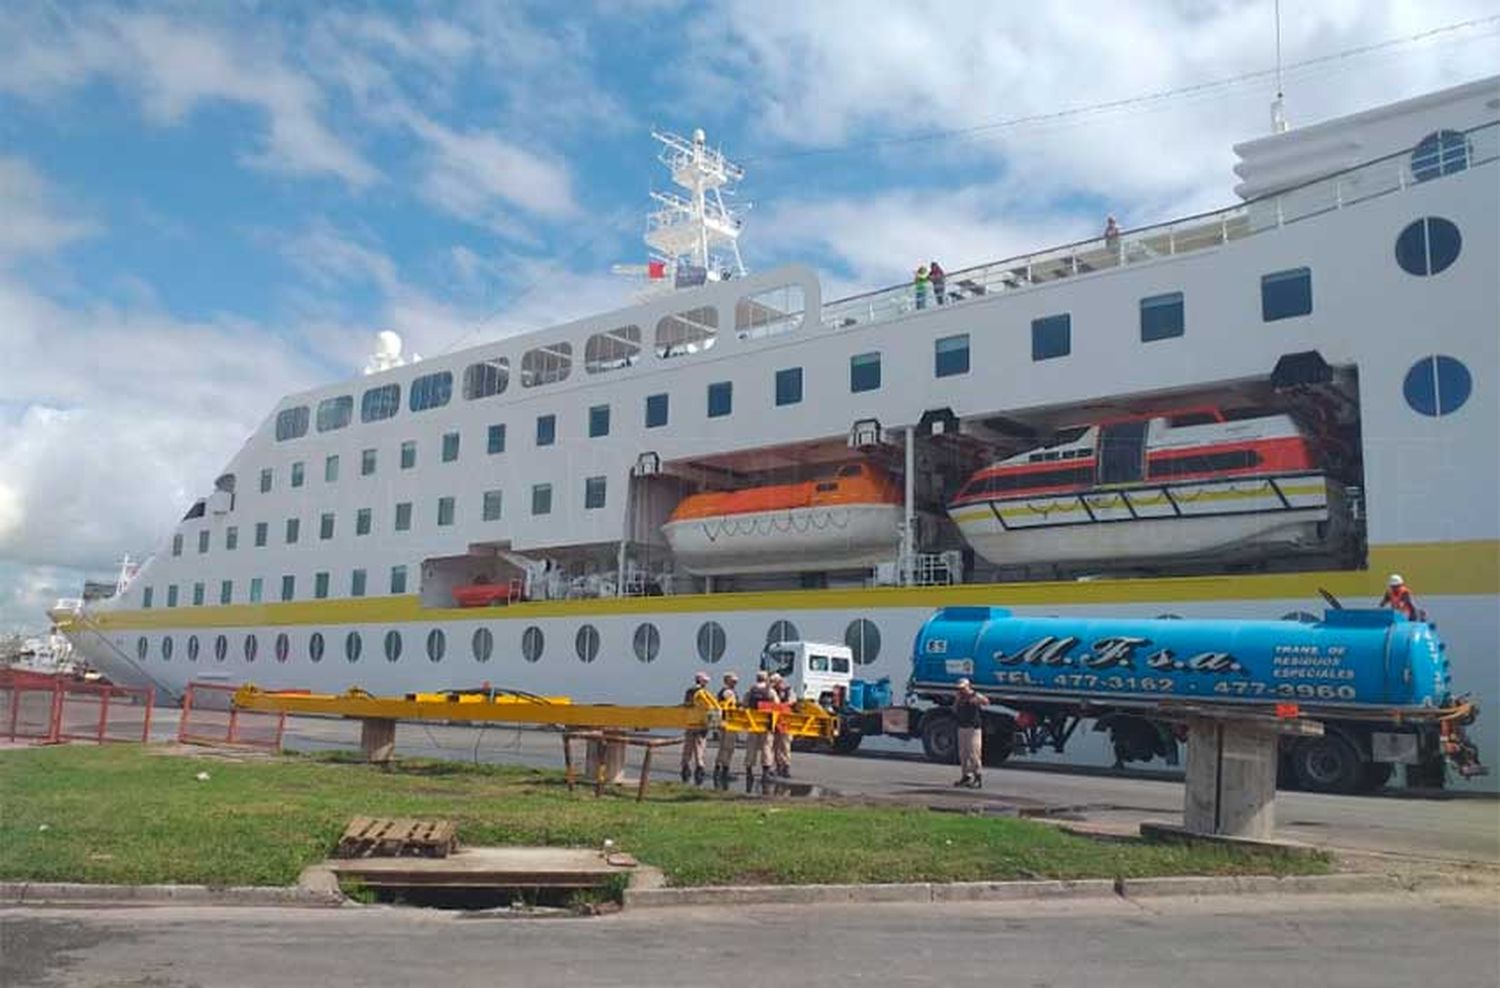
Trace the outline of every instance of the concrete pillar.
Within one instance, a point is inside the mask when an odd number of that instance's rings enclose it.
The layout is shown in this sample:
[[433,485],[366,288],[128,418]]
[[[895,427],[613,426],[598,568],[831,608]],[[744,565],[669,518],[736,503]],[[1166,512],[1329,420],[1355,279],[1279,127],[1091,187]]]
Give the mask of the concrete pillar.
[[602,760],[604,772],[602,781],[606,784],[618,784],[623,781],[626,757],[626,745],[623,741],[611,740],[591,740],[588,744],[586,755],[585,779],[591,781],[598,779],[598,771]]
[[361,722],[361,751],[368,762],[375,764],[387,764],[393,762],[396,732],[396,721],[391,719],[363,718]]
[[1278,762],[1278,735],[1274,726],[1241,721],[1194,718],[1189,723],[1184,814],[1184,826],[1188,833],[1271,840],[1274,832],[1274,800]]

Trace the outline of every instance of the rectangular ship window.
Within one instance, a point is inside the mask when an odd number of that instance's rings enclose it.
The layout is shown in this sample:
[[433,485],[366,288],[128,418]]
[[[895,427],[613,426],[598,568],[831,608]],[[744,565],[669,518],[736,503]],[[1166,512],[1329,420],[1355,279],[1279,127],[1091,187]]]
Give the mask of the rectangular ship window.
[[730,415],[732,411],[732,382],[725,381],[709,384],[707,390],[707,417],[722,417]]
[[1312,310],[1312,291],[1310,268],[1303,267],[1271,273],[1261,278],[1262,320],[1267,322],[1310,314]]
[[402,594],[406,592],[407,584],[407,569],[405,565],[396,565],[391,568],[390,575],[390,594]]
[[1183,292],[1175,292],[1140,299],[1140,337],[1142,342],[1147,342],[1183,336],[1185,325]]
[[488,427],[487,436],[487,451],[490,455],[504,453],[506,446],[506,426],[502,424],[493,424]]
[[603,475],[586,478],[585,485],[585,509],[595,509],[604,508],[606,501],[606,479]]
[[482,504],[482,521],[495,521],[501,519],[502,509],[502,490],[490,490],[483,493]]
[[970,341],[969,334],[960,334],[935,340],[934,371],[936,378],[966,374],[970,371]]
[[660,393],[647,396],[645,406],[645,427],[649,429],[667,425],[669,413],[669,398],[667,393]]
[[855,355],[850,358],[850,393],[860,393],[879,389],[881,385],[881,356],[878,351]]
[[443,462],[453,462],[458,458],[460,445],[460,433],[456,432],[444,433],[442,440],[442,450],[441,457]]
[[774,395],[775,405],[779,407],[801,403],[803,399],[803,369],[799,367],[780,369],[775,373],[774,384]]
[[1032,360],[1037,361],[1065,356],[1071,352],[1071,318],[1069,313],[1034,319],[1031,324],[1032,334]]
[[351,578],[350,597],[364,597],[366,592],[367,573],[365,569],[355,568],[351,573]]
[[532,515],[546,515],[551,513],[551,504],[552,488],[550,483],[532,485]]

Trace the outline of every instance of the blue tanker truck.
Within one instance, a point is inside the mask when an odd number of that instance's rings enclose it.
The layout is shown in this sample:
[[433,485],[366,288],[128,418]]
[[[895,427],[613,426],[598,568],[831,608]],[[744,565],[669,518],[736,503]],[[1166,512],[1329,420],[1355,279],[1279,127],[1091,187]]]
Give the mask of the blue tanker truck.
[[1396,764],[1406,765],[1407,785],[1441,786],[1450,768],[1464,777],[1485,772],[1463,730],[1478,714],[1475,705],[1454,693],[1444,644],[1432,625],[1385,610],[1333,609],[1320,622],[1017,616],[999,607],[948,607],[926,620],[915,640],[905,704],[891,707],[889,682],[851,682],[847,695],[834,698],[843,716],[838,749],[850,752],[872,734],[921,740],[928,759],[956,763],[956,729],[951,707],[958,680],[968,677],[992,702],[985,715],[984,758],[996,765],[1018,752],[1063,751],[1082,723],[1108,734],[1117,765],[1159,758],[1176,765],[1185,717],[1195,708],[1302,717],[1322,722],[1324,735],[1283,740],[1281,784],[1325,792],[1370,791],[1386,784]]

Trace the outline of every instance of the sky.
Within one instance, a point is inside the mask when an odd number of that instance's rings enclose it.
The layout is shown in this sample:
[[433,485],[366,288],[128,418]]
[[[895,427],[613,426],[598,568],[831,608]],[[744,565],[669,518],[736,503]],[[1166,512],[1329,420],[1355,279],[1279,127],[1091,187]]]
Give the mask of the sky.
[[[20,0],[0,5],[0,630],[45,628],[44,609],[91,577],[113,577],[123,554],[149,555],[283,394],[357,374],[381,329],[399,332],[411,351],[432,355],[629,304],[635,287],[609,266],[646,260],[640,238],[650,188],[665,185],[649,132],[698,128],[746,167],[744,252],[751,270],[800,261],[820,270],[828,297],[903,281],[915,263],[937,256],[949,270],[1096,234],[1108,212],[1130,228],[1232,203],[1234,143],[1268,133],[1276,47],[1272,0],[1033,4],[1014,17],[989,0],[939,3],[621,0],[606,3],[184,2],[94,4]],[[1500,63],[1500,1],[1323,0],[1282,6],[1286,112],[1296,126],[1490,75]]]

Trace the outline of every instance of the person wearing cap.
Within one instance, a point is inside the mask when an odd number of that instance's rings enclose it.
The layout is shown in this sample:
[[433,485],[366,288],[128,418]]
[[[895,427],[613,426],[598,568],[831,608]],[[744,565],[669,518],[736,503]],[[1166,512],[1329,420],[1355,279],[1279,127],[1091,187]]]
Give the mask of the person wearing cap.
[[[772,747],[771,751],[775,774],[782,778],[790,778],[791,735],[784,729],[778,729],[772,737]],[[795,701],[791,686],[780,673],[771,673],[770,683],[773,699],[777,704],[789,706]]]
[[[731,777],[733,756],[737,745],[738,734],[721,727],[714,769],[713,782],[715,788],[728,790]],[[725,709],[731,709],[738,705],[737,689],[738,675],[732,672],[728,672],[723,675],[723,684],[716,697],[720,706]]]
[[988,699],[974,690],[968,677],[958,681],[953,710],[957,726],[958,753],[961,765],[961,777],[954,786],[978,789],[981,785],[983,707],[989,703]]
[[[681,781],[686,784],[691,778],[695,785],[701,786],[705,773],[705,756],[707,736],[706,730],[698,729],[689,729],[684,731],[681,764]],[[701,671],[695,674],[693,685],[686,689],[684,696],[684,705],[690,707],[698,705],[699,695],[706,692],[710,679],[707,673]]]
[[[746,793],[753,792],[756,767],[760,767],[762,788],[769,783],[772,765],[772,734],[768,732],[753,732],[748,735],[745,761]],[[759,710],[761,704],[775,702],[768,674],[764,669],[756,673],[754,684],[745,695],[745,706],[752,710]]]
[[1387,589],[1377,606],[1388,607],[1400,613],[1405,614],[1408,619],[1414,621],[1419,619],[1419,611],[1415,604],[1413,596],[1400,574],[1391,574],[1388,579]]
[[928,268],[924,265],[917,268],[913,280],[916,309],[920,310],[926,307],[928,292],[931,282]]

